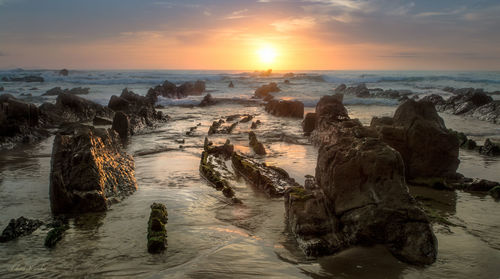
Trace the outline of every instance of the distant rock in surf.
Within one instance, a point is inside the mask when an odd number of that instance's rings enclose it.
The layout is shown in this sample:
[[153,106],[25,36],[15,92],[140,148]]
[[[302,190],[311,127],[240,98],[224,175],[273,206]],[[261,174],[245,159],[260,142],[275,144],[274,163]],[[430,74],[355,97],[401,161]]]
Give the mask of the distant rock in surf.
[[61,87],[55,87],[45,92],[47,93],[42,94],[42,96],[57,96],[63,93],[77,95],[85,95],[89,94],[89,92],[90,88],[86,88],[78,87],[70,89],[61,89]]
[[266,101],[267,101],[274,98],[270,93],[276,92],[280,92],[281,91],[277,84],[278,83],[273,82],[269,83],[270,84],[260,86],[254,93],[254,96],[257,98],[263,99]]
[[62,69],[57,73],[61,76],[67,76],[69,75],[69,71],[66,69]]

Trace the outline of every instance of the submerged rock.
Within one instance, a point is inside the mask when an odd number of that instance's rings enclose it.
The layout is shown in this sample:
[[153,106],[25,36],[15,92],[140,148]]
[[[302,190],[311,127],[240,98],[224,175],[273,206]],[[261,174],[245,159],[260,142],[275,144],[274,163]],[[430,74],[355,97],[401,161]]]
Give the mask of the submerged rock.
[[298,185],[292,177],[291,179],[286,171],[278,167],[270,166],[264,163],[260,163],[243,155],[233,152],[231,159],[235,171],[253,185],[260,189],[270,197],[278,197],[282,196],[287,188]]
[[252,149],[255,153],[256,154],[261,155],[265,155],[266,153],[266,151],[263,144],[260,142],[258,140],[254,132],[249,132],[249,144]]
[[277,84],[278,83],[272,82],[266,85],[263,85],[257,89],[256,90],[254,94],[255,97],[266,100],[270,100],[270,99],[274,98],[270,93],[276,92],[280,92],[281,91]]
[[167,209],[165,205],[160,203],[153,203],[151,206],[151,210],[150,217],[148,222],[147,247],[149,253],[159,253],[165,250],[167,245],[167,232],[165,227],[168,220],[168,214]]
[[110,205],[133,193],[137,188],[135,177],[134,164],[133,158],[121,150],[121,144],[116,133],[111,130],[97,129],[84,125],[75,128],[71,134],[59,134],[55,137],[51,162],[50,185],[50,193],[51,209],[54,214],[59,214],[72,212],[76,213],[106,211]]
[[61,76],[68,76],[69,72],[67,69],[63,69],[61,70],[60,70],[58,74]]
[[303,118],[304,112],[304,105],[301,101],[278,100],[270,100],[265,106],[265,110],[269,113],[276,116],[285,117],[290,117]]
[[19,237],[31,234],[33,232],[40,227],[44,222],[37,220],[28,219],[22,216],[17,219],[11,219],[9,223],[3,231],[0,237],[0,242],[5,242],[13,240]]

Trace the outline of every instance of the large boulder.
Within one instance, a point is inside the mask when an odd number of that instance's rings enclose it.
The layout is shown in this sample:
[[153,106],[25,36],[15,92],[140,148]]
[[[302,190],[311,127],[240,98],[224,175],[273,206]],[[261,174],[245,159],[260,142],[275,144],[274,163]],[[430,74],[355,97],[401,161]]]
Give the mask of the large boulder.
[[276,116],[285,117],[290,117],[303,118],[304,112],[304,105],[302,102],[294,100],[295,101],[287,100],[274,100],[274,99],[267,102],[265,106],[265,110],[269,113]]
[[54,214],[93,212],[104,211],[112,204],[133,193],[137,188],[133,158],[122,151],[118,135],[112,130],[106,130],[80,125],[69,133],[56,135],[54,142],[51,162],[50,185],[50,193],[51,209]]
[[82,122],[90,122],[97,116],[107,118],[112,118],[114,114],[112,110],[99,104],[72,94],[62,92],[64,93],[59,94],[56,100],[56,104],[45,103],[40,106],[41,115],[46,125],[59,125],[63,123]]
[[285,204],[289,228],[296,237],[300,246],[307,255],[314,256],[327,255],[355,245],[364,245],[383,244],[397,258],[408,263],[420,265],[431,264],[436,260],[437,250],[437,241],[425,213],[418,207],[416,202],[409,194],[405,181],[404,163],[400,154],[378,138],[377,132],[372,128],[363,127],[358,121],[348,120],[333,120],[329,125],[337,127],[328,129],[335,140],[329,143],[323,143],[318,153],[316,172],[317,185],[310,185],[306,188],[294,186],[285,193]]
[[347,110],[342,103],[343,99],[343,94],[336,94],[331,96],[323,96],[317,104],[316,107],[316,122],[313,130],[311,134],[311,140],[315,145],[319,145],[330,142],[335,139],[331,137],[335,135],[332,131],[337,129],[337,125],[331,125],[334,123],[339,123],[350,119],[348,115]]
[[395,113],[391,123],[381,121],[376,118],[372,121],[371,126],[377,129],[382,140],[395,149],[401,154],[405,164],[406,174],[408,179],[439,177],[445,177],[452,178],[456,176],[456,171],[460,162],[458,158],[459,146],[459,142],[456,136],[447,129],[442,119],[438,114],[433,104],[426,101],[418,101],[408,100],[399,106]]
[[307,113],[303,121],[302,120],[302,125],[303,131],[305,135],[310,135],[311,132],[315,129],[316,121],[317,116],[316,113]]

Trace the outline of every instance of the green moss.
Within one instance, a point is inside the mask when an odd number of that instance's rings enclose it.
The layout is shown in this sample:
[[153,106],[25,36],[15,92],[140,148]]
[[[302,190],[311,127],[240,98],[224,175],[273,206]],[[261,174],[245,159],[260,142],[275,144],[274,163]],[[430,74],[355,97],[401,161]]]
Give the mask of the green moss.
[[158,203],[153,203],[151,206],[151,210],[150,217],[148,223],[148,231],[147,238],[148,242],[147,245],[149,253],[157,253],[162,251],[166,249],[166,230],[165,225],[168,220],[168,213],[165,205]]
[[290,190],[289,194],[293,201],[304,201],[309,199],[313,197],[313,195],[302,187],[294,187]]
[[62,238],[64,233],[68,228],[67,224],[62,226],[56,227],[52,229],[48,232],[44,242],[44,245],[49,248],[51,248],[55,246]]

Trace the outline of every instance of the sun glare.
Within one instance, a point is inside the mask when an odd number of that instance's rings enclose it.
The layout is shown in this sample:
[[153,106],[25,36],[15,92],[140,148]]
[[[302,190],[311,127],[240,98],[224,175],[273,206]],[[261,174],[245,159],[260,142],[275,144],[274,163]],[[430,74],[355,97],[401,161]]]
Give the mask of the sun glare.
[[273,47],[269,46],[265,46],[256,51],[262,63],[269,64],[274,62],[277,55],[276,51]]

